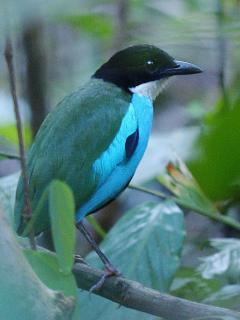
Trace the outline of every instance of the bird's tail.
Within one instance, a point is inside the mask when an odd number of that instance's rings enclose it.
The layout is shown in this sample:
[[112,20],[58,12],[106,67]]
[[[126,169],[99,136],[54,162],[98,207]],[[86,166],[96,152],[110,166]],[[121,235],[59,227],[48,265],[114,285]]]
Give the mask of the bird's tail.
[[[16,194],[15,204],[14,211],[14,220],[16,232],[20,235],[24,235],[25,236],[29,235],[30,230],[33,230],[35,235],[37,235],[46,230],[50,228],[50,222],[48,212],[48,203],[47,199],[45,200],[46,197],[43,198],[43,193],[39,190],[33,194],[30,189],[30,203],[32,211],[32,215],[31,220],[27,221],[24,217],[24,190],[23,179],[21,175],[18,184]],[[30,228],[28,224],[28,223],[30,223]]]
[[23,181],[22,176],[20,176],[17,188],[15,200],[14,213],[14,223],[16,231],[20,236],[25,228],[23,219],[24,203],[24,196]]

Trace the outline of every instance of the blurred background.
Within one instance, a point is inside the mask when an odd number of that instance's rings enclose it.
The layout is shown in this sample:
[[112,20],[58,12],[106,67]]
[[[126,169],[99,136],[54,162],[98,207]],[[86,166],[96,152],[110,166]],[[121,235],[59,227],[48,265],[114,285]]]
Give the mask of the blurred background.
[[[153,44],[165,50],[177,59],[189,61],[201,67],[204,72],[196,76],[183,76],[173,80],[167,89],[160,95],[155,104],[155,115],[152,135],[147,152],[134,179],[135,183],[149,183],[154,186],[153,177],[162,172],[174,153],[187,162],[204,191],[211,200],[223,203],[227,201],[231,203],[226,210],[231,210],[231,214],[238,218],[238,188],[240,176],[239,134],[240,36],[240,0],[118,0],[114,1],[106,0],[36,1],[24,0],[20,1],[2,0],[0,16],[0,51],[2,55],[0,62],[0,143],[2,148],[11,152],[17,150],[17,137],[11,97],[9,93],[8,75],[3,55],[5,34],[10,34],[13,41],[18,93],[24,127],[25,146],[29,148],[38,129],[48,112],[66,95],[86,82],[98,67],[116,51],[130,45],[144,43]],[[128,190],[115,202],[106,208],[104,214],[97,215],[103,229],[108,230],[119,216],[127,209],[151,197],[133,190]],[[194,214],[187,217],[186,222],[189,237],[197,240],[211,236],[234,235],[233,231],[211,222],[205,218]],[[0,176],[5,176],[19,170],[18,160],[0,160]],[[90,248],[80,245],[80,253],[86,253]],[[196,263],[192,254],[188,254],[187,261],[190,256],[192,263]],[[96,236],[99,240],[101,231]],[[194,251],[197,256],[202,253]]]
[[[14,61],[16,68],[17,91],[21,110],[26,150],[30,147],[36,133],[44,118],[59,101],[86,82],[96,69],[118,50],[130,45],[146,43],[158,46],[177,59],[191,62],[199,66],[204,72],[198,75],[176,77],[155,102],[155,113],[152,133],[147,150],[132,183],[160,191],[177,193],[178,200],[188,204],[184,206],[186,237],[182,251],[180,268],[174,276],[173,282],[168,284],[167,292],[191,300],[199,301],[240,310],[239,263],[240,259],[239,240],[226,238],[239,237],[239,227],[240,163],[240,16],[240,0],[232,0],[50,0],[1,0],[0,21],[0,205],[8,183],[14,176],[14,187],[10,192],[13,198],[20,167],[19,161],[1,156],[2,151],[13,155],[18,152],[17,136],[11,95],[9,91],[9,80],[4,56],[5,38],[10,35],[14,48]],[[89,226],[97,241],[101,241],[112,226],[129,209],[148,200],[160,201],[159,198],[128,188],[119,198],[89,220]],[[107,317],[104,303],[99,301],[94,304],[96,308],[89,307],[81,291],[80,296],[83,318],[92,319],[109,319],[119,319],[152,319],[148,315],[124,309],[112,305]],[[166,165],[177,156],[185,162],[196,181],[188,176],[176,175],[174,180],[166,170]],[[166,240],[158,242],[158,247],[153,246],[151,257],[156,257],[158,270],[165,261],[161,251],[166,243],[171,244],[163,222],[155,232]],[[216,209],[223,216],[235,218],[235,228],[211,220],[199,213],[216,213]],[[144,280],[153,267],[150,260],[150,266],[139,273],[141,277],[135,279],[148,286],[159,289],[157,280],[153,284]],[[77,252],[84,256],[90,251],[88,244],[78,235]],[[132,250],[120,256],[127,261],[117,266],[126,275]],[[180,226],[171,235],[179,245],[175,237],[180,229],[184,234],[184,227]],[[165,273],[171,273],[170,267],[166,264]],[[127,225],[126,238],[131,230]],[[174,255],[171,265],[177,262]],[[138,274],[134,270],[132,280]],[[210,243],[210,238],[219,238]],[[122,248],[128,250],[124,242]],[[199,257],[206,259],[200,262]],[[167,190],[162,185],[168,186]]]
[[[95,1],[72,0],[66,4],[60,0],[53,0],[50,5],[44,1],[31,1],[23,0],[21,4],[13,0],[3,1],[3,9],[0,14],[1,20],[0,24],[3,39],[5,30],[14,37],[16,68],[17,66],[18,91],[25,112],[27,129],[31,129],[25,141],[30,144],[31,139],[30,135],[34,135],[45,116],[64,96],[86,82],[96,69],[117,50],[133,44],[146,43],[157,45],[177,58],[196,63],[204,70],[204,74],[196,77],[183,77],[173,82],[169,89],[156,101],[156,114],[154,128],[155,133],[160,127],[162,132],[172,131],[185,125],[194,124],[208,111],[214,108],[216,100],[223,95],[227,95],[227,88],[238,78],[239,50],[240,43],[239,32],[239,15],[240,5],[238,0],[213,0],[209,1],[197,0],[153,0],[147,1],[141,0]],[[7,136],[11,141],[15,141],[13,132],[7,132],[10,124],[10,108],[4,107],[8,101],[8,84],[4,58],[0,62],[1,135]],[[1,53],[5,41],[1,40]]]

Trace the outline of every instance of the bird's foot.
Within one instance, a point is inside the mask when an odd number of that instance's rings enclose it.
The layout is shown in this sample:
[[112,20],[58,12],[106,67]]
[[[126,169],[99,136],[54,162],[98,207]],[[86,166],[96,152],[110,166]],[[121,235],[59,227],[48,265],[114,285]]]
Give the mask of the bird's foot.
[[92,292],[100,290],[104,283],[107,278],[114,276],[120,276],[121,274],[115,267],[110,264],[105,264],[105,269],[103,274],[98,282],[90,288],[89,293],[91,294]]
[[75,256],[74,254],[74,263],[78,263],[87,264],[87,263],[80,255],[76,254]]

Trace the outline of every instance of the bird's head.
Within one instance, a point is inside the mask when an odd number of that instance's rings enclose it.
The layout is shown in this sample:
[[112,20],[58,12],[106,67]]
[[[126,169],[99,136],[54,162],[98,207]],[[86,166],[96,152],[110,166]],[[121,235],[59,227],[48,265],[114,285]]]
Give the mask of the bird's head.
[[175,75],[183,75],[199,73],[202,71],[198,67],[190,63],[176,60],[164,51],[152,45],[135,45],[122,50],[113,55],[110,59],[99,68],[93,76],[94,78],[98,78],[115,84],[129,92],[136,92],[147,96],[152,99],[155,99],[158,94],[161,90],[161,88],[168,78]]

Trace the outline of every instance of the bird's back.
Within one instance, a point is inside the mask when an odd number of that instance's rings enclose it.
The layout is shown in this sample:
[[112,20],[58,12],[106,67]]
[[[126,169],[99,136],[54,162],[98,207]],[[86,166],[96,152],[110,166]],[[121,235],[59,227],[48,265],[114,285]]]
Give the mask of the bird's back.
[[[98,185],[98,181],[101,177],[95,176],[92,170],[93,164],[109,146],[120,128],[122,119],[127,111],[130,102],[131,96],[115,85],[96,79],[91,79],[84,87],[71,94],[61,101],[47,117],[42,125],[28,154],[27,161],[29,180],[31,204],[34,212],[45,189],[53,179],[58,179],[64,181],[72,188],[75,198],[77,208],[95,191]],[[23,223],[20,218],[23,210],[23,183],[21,177],[17,189],[15,209],[16,224],[21,232],[23,228]],[[49,223],[47,211],[45,205],[36,223],[35,232],[38,233],[49,227]]]

